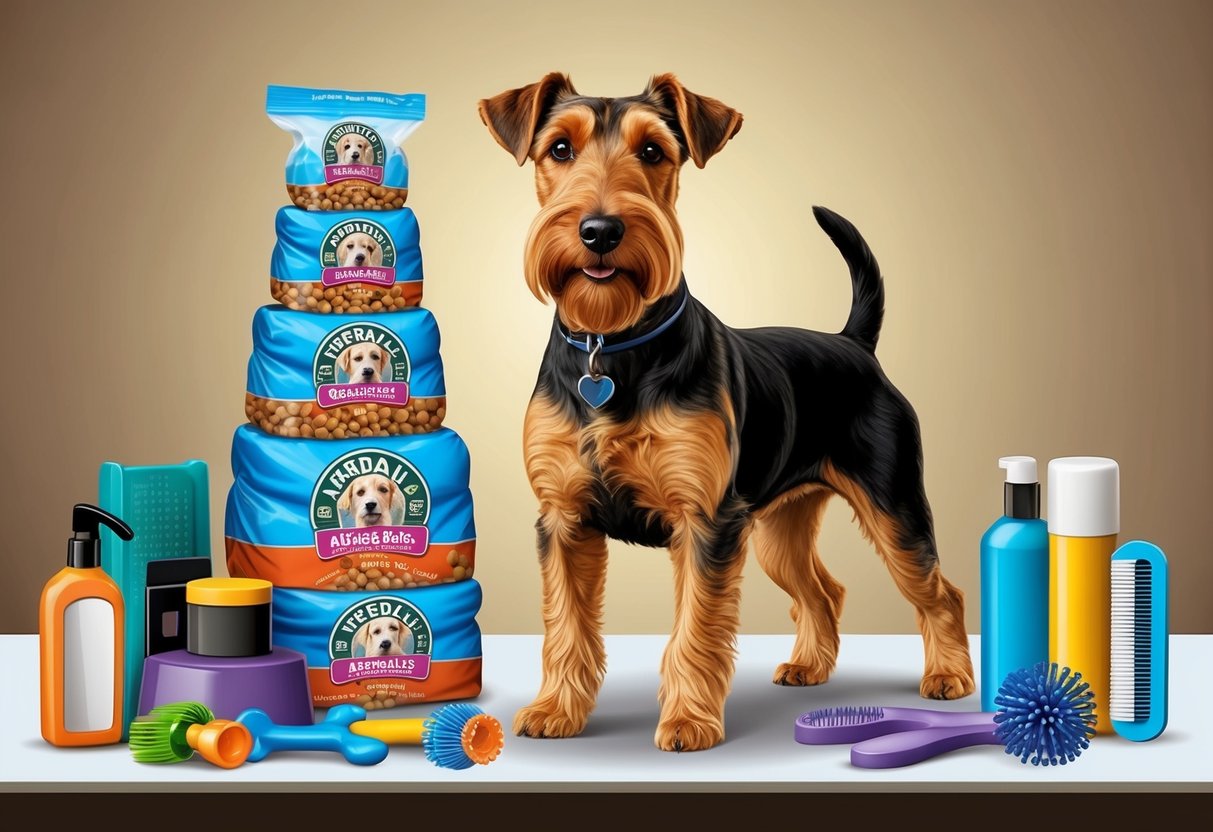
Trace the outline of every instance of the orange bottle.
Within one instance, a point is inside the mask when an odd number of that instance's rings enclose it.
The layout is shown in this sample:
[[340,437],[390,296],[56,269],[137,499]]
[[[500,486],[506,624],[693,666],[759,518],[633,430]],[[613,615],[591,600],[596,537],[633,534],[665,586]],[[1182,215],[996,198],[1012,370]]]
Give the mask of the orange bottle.
[[133,539],[133,531],[123,521],[95,506],[78,503],[73,510],[73,534],[68,543],[67,565],[47,582],[42,593],[39,610],[41,705],[41,728],[44,739],[55,746],[85,746],[118,743],[122,735],[124,603],[117,584],[101,569],[99,525],[103,523],[123,540]]

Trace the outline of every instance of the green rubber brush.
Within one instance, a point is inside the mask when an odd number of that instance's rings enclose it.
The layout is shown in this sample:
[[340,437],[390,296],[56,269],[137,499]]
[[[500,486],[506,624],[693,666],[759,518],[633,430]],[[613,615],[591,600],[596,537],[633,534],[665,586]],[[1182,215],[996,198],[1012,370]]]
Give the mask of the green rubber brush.
[[193,701],[163,705],[153,708],[147,715],[138,717],[130,724],[129,747],[136,762],[157,764],[182,762],[193,756],[195,752],[204,759],[222,768],[235,768],[244,763],[253,748],[253,737],[244,725],[236,721],[216,719],[213,713],[205,706]]

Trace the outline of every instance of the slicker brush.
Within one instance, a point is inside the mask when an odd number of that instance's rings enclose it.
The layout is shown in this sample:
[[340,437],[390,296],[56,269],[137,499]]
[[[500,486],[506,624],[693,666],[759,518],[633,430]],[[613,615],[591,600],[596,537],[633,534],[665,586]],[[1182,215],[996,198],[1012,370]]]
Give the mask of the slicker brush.
[[240,766],[248,757],[253,745],[252,736],[245,726],[235,721],[215,719],[214,714],[204,705],[192,701],[155,706],[147,715],[138,717],[130,724],[129,745],[134,761],[144,763],[177,763],[188,759],[196,753],[204,759],[217,766],[230,769]]

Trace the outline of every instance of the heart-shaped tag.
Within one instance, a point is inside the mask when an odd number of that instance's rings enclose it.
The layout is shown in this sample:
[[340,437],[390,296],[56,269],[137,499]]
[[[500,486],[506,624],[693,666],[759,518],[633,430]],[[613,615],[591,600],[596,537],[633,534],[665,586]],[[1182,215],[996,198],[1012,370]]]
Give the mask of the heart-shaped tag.
[[578,380],[577,390],[585,402],[594,409],[598,409],[611,399],[615,391],[615,385],[610,376],[602,375],[596,380],[587,373]]

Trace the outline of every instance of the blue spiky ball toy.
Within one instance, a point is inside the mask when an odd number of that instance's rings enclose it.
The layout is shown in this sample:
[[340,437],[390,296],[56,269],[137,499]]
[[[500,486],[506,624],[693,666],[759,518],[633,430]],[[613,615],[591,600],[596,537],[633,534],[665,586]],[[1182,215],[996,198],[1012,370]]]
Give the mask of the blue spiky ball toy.
[[1061,765],[1074,761],[1089,745],[1096,721],[1094,697],[1087,683],[1081,681],[1081,674],[1043,661],[1034,667],[1020,669],[1009,674],[1000,687],[995,700],[998,711],[994,718],[996,725],[995,734],[1005,745],[1006,753],[1018,756],[1021,762],[1044,766]]

